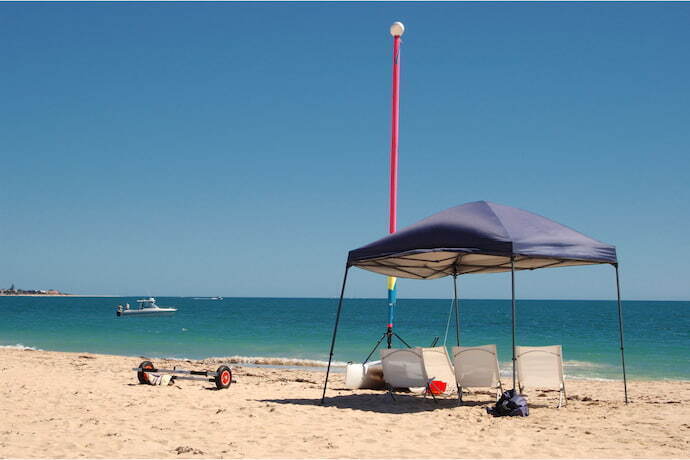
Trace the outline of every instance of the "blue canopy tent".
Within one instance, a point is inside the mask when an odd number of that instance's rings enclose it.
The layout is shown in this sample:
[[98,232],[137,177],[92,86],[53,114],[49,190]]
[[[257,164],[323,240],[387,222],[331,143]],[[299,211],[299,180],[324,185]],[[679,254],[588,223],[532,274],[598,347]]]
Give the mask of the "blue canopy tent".
[[485,201],[478,201],[447,209],[376,241],[349,252],[337,310],[322,401],[325,396],[349,268],[357,267],[389,276],[416,279],[434,279],[452,275],[454,283],[454,304],[457,342],[459,346],[459,315],[457,289],[457,277],[465,274],[511,272],[512,324],[512,349],[513,387],[516,379],[515,355],[515,271],[581,265],[609,264],[615,267],[621,356],[626,404],[628,402],[623,339],[623,325],[618,262],[615,247],[593,239],[558,223],[527,211]]

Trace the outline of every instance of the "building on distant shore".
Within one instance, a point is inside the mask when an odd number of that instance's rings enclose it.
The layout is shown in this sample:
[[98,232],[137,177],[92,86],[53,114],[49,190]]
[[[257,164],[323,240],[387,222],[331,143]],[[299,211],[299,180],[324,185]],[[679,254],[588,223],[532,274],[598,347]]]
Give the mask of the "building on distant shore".
[[0,295],[68,295],[54,289],[44,290],[32,290],[16,289],[14,284],[11,284],[10,289],[0,289]]

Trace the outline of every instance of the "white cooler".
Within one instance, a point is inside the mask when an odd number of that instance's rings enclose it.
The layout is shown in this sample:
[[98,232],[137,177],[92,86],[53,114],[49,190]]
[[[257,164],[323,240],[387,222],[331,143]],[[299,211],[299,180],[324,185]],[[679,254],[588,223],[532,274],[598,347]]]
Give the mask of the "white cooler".
[[385,383],[383,379],[383,369],[380,361],[375,361],[364,364],[358,363],[348,363],[346,368],[345,387],[351,389],[385,389]]

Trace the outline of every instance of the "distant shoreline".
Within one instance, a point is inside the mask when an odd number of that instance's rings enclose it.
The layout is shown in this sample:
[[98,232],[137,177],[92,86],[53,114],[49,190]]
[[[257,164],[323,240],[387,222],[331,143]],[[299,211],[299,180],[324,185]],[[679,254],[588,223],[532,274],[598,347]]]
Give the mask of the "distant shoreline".
[[5,297],[68,297],[73,296],[75,295],[69,294],[12,294],[0,293],[0,296]]
[[71,294],[10,294],[0,293],[0,297],[111,297],[115,298],[121,296],[107,295],[93,295]]

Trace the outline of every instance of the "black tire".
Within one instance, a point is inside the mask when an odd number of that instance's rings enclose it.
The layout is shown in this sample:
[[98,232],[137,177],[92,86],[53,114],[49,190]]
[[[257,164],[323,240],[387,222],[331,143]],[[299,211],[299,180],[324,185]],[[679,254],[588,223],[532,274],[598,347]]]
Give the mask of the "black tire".
[[[137,373],[137,377],[140,384],[148,384],[150,383],[148,377],[146,373],[142,371],[138,371]],[[144,361],[139,364],[138,368],[143,369],[154,369],[153,363],[150,361]]]
[[223,389],[227,388],[231,385],[232,381],[232,371],[228,366],[222,365],[217,370],[214,379],[217,389]]

